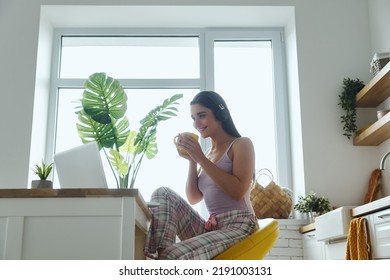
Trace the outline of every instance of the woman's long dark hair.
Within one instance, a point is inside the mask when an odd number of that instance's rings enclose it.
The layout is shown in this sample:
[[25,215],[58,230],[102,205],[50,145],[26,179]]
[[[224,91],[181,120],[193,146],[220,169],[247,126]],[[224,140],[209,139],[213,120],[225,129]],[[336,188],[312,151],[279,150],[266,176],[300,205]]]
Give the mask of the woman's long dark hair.
[[211,91],[202,91],[197,94],[193,99],[190,104],[191,105],[196,104],[200,104],[206,107],[212,111],[217,120],[221,122],[222,127],[226,133],[234,137],[242,137],[238,131],[235,126],[228,108],[226,103],[223,99],[218,93]]

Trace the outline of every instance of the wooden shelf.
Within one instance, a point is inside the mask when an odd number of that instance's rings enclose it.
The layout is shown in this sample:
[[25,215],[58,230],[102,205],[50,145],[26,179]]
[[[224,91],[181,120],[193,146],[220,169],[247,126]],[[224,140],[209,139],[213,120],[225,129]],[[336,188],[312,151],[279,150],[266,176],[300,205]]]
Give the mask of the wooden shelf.
[[[386,100],[390,95],[390,62],[375,75],[375,76],[356,96],[356,107],[369,107],[373,108],[376,107]],[[385,116],[380,119],[364,130],[354,138],[354,146],[376,146],[381,144],[386,140],[390,138],[390,114],[386,114]]]
[[390,63],[387,63],[387,65],[379,71],[367,85],[357,94],[356,99],[356,103],[357,107],[376,107],[384,101],[390,96]]
[[354,145],[357,146],[376,146],[380,144],[389,138],[390,138],[390,112],[380,119],[364,130],[358,135],[354,138]]

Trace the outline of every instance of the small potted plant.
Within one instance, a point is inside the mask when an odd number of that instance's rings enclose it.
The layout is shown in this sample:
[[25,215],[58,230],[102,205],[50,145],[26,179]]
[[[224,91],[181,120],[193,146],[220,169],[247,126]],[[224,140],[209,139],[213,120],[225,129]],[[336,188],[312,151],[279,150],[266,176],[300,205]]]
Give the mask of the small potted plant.
[[308,213],[311,221],[317,216],[324,214],[330,211],[331,211],[331,206],[329,200],[323,196],[319,197],[313,192],[310,193],[304,197],[303,196],[299,196],[298,201],[298,203],[294,205],[294,209],[302,213]]
[[38,163],[34,165],[36,166],[31,170],[41,179],[37,180],[32,180],[31,187],[32,189],[41,188],[45,189],[49,189],[53,188],[53,183],[51,180],[47,180],[47,179],[51,172],[53,167],[53,163],[47,164],[42,160],[41,166]]

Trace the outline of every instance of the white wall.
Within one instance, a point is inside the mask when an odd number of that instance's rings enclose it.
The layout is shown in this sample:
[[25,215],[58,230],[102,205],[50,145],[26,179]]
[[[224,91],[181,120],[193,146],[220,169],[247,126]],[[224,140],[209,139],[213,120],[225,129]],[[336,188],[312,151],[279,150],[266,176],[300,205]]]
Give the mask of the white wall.
[[305,182],[305,188],[307,192],[311,190],[328,197],[333,205],[357,205],[361,203],[366,190],[370,173],[376,167],[377,147],[354,147],[351,140],[344,138],[340,121],[341,110],[338,106],[338,94],[340,93],[342,80],[347,77],[359,78],[366,82],[369,77],[370,46],[367,5],[366,1],[313,1],[296,10],[299,80],[301,104]]
[[1,100],[0,123],[0,147],[2,147],[0,155],[0,186],[4,188],[19,187],[26,187],[29,168],[30,142],[35,80],[35,70],[36,64],[39,23],[39,6],[33,1],[2,1],[0,3],[0,90]]
[[[307,192],[312,190],[328,197],[334,205],[361,205],[367,186],[370,173],[378,164],[381,151],[379,147],[354,147],[351,140],[344,138],[340,120],[341,110],[337,105],[343,77],[359,78],[367,82],[370,76],[369,65],[372,55],[368,5],[366,0],[332,0],[324,1],[302,0],[245,0],[243,1],[223,1],[223,5],[253,5],[276,6],[283,5],[295,7],[295,17],[285,24],[289,50],[287,54],[290,101],[292,118],[292,153],[294,165],[293,187],[301,190],[296,194],[303,194],[304,187]],[[91,4],[86,0],[75,1],[53,0],[0,0],[0,91],[2,108],[0,112],[0,147],[3,147],[0,162],[0,188],[26,188],[29,183],[30,165],[29,161],[34,100],[34,94],[45,94],[40,92],[45,76],[37,83],[36,77],[40,15],[40,5],[68,5]],[[191,0],[185,1],[173,0],[167,1],[148,1],[149,4],[193,5],[221,5],[218,0],[200,1]],[[95,0],[96,4],[124,5],[130,3],[144,5],[146,1]],[[370,10],[374,17],[381,9],[381,5],[388,5],[388,0],[374,2],[380,6],[376,10],[374,4]],[[378,26],[389,26],[387,22],[377,22]],[[35,150],[35,142],[31,149]],[[294,47],[297,52],[294,57]]]

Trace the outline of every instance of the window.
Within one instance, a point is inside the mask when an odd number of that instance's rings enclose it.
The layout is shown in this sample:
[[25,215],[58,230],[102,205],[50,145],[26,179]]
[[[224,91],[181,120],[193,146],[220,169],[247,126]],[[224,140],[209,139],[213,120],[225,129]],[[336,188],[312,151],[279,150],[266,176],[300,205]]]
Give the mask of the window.
[[115,37],[111,36],[89,37],[62,36],[61,47],[60,78],[67,79],[72,79],[79,78],[84,79],[94,72],[103,71],[118,79],[181,79],[190,78],[199,79],[199,45],[197,37],[167,37],[137,36]]
[[[51,158],[53,154],[82,144],[77,134],[75,108],[83,90],[83,83],[93,72],[104,72],[121,82],[128,96],[128,114],[131,129],[138,129],[138,122],[149,110],[160,104],[162,100],[180,92],[185,96],[180,101],[179,115],[171,120],[161,123],[157,136],[159,151],[155,159],[143,161],[136,184],[145,199],[149,200],[152,191],[159,186],[169,186],[184,196],[184,189],[187,172],[187,161],[177,156],[172,140],[180,131],[194,131],[189,111],[189,104],[195,94],[202,90],[215,90],[223,96],[227,103],[240,134],[250,137],[254,143],[256,152],[256,170],[266,166],[276,176],[275,180],[287,186],[289,170],[289,138],[287,120],[287,97],[284,87],[283,49],[280,30],[192,30],[175,30],[159,34],[159,30],[125,31],[117,30],[115,34],[103,33],[92,28],[87,36],[77,30],[64,30],[60,29],[56,31],[55,41],[54,70],[52,75],[51,116],[56,116],[50,126],[48,140],[48,157]],[[115,187],[111,171],[107,169],[106,175],[111,186]],[[206,140],[201,140],[201,145],[205,150],[211,144]],[[54,182],[58,188],[58,183],[55,177]],[[101,160],[106,163],[104,155]]]
[[257,161],[256,162],[257,170],[265,166],[276,174],[276,152],[274,111],[273,88],[273,78],[272,71],[273,67],[272,56],[272,47],[270,41],[217,41],[214,43],[215,79],[215,86],[216,90],[225,94],[227,104],[235,104],[234,108],[231,109],[237,126],[240,130],[242,135],[248,135],[254,143],[262,143],[256,146]]

